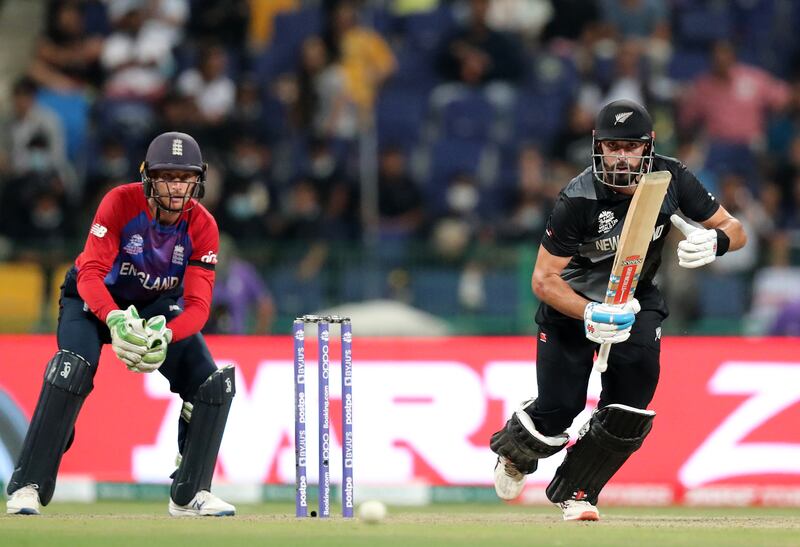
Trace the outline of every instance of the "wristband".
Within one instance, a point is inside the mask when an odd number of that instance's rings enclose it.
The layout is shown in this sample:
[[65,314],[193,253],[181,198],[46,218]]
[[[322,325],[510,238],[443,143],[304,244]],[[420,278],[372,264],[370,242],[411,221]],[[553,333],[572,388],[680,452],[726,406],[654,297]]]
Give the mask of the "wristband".
[[729,249],[730,243],[730,239],[726,233],[722,230],[718,228],[714,228],[717,234],[717,241],[716,256],[721,256],[725,254]]

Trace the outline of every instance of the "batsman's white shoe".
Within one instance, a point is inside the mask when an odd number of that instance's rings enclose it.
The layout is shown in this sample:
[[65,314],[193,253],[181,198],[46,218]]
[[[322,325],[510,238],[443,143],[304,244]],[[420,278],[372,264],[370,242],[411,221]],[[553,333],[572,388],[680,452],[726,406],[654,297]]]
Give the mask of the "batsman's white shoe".
[[521,493],[524,487],[526,479],[526,475],[517,469],[512,462],[501,456],[497,460],[494,470],[494,486],[498,497],[504,500],[510,501],[516,499]]
[[38,491],[38,486],[32,484],[23,487],[17,490],[11,495],[7,501],[7,514],[32,515],[40,515],[40,501]]
[[169,504],[169,515],[176,517],[215,516],[219,517],[235,515],[235,507],[206,490],[203,490],[198,492],[192,500],[186,506],[177,505],[171,498]]
[[599,512],[596,506],[593,505],[587,501],[570,499],[556,504],[562,509],[563,515],[563,520],[568,521],[599,521]]

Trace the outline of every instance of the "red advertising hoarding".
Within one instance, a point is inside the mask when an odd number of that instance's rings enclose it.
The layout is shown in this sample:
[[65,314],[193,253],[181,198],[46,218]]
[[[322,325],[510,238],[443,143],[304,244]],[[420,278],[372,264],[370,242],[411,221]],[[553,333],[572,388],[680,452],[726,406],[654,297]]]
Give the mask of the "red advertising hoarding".
[[[800,339],[667,338],[663,341],[661,382],[651,407],[658,413],[650,437],[610,483],[606,496],[618,502],[691,503],[730,502],[731,496],[743,504],[800,504]],[[360,338],[355,333],[353,348],[355,471],[357,483],[383,485],[491,485],[494,457],[488,449],[488,440],[520,401],[536,395],[534,340],[526,337]],[[106,347],[91,393],[78,420],[76,441],[63,460],[60,474],[102,481],[164,482],[173,468],[180,401],[159,374],[142,375],[129,372]],[[207,337],[217,363],[237,365],[237,392],[218,463],[217,480],[235,483],[292,483],[294,479],[292,340],[288,337]],[[45,364],[56,349],[53,336],[1,336],[0,388],[29,420],[39,392]],[[337,366],[332,368],[333,471],[338,469],[341,406]],[[545,461],[530,481],[524,497],[537,501],[561,459],[559,455]],[[593,373],[587,406],[570,430],[573,438],[595,404],[600,390],[600,377]],[[306,340],[308,369],[307,400],[316,402],[313,336]],[[309,406],[309,439],[315,439],[316,407]],[[3,465],[0,445],[0,479],[8,479],[9,456]],[[339,344],[332,344],[334,364]]]

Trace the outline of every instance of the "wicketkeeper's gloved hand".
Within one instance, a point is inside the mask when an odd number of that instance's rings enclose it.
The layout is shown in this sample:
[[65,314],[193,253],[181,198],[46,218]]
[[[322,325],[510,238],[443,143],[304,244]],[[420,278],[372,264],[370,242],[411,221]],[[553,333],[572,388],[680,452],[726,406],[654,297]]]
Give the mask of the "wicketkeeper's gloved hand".
[[670,216],[671,223],[682,232],[686,238],[679,242],[677,252],[679,259],[679,266],[692,269],[711,263],[716,259],[718,234],[716,230],[693,226],[677,215]]
[[145,321],[140,318],[135,307],[131,305],[125,310],[113,310],[106,316],[106,323],[109,328],[112,342],[111,343],[113,350],[117,356],[129,369],[138,365],[148,350],[148,338]]
[[608,304],[593,302],[587,304],[584,311],[585,338],[597,343],[616,343],[625,341],[629,338],[632,326],[635,320],[635,314],[641,310],[638,300],[634,298],[625,304]]
[[163,363],[166,357],[167,352],[167,348],[172,339],[172,330],[166,327],[166,318],[162,315],[158,315],[147,320],[146,325],[147,337],[148,341],[147,346],[147,351],[143,356],[140,362],[132,371],[148,373],[157,370]]

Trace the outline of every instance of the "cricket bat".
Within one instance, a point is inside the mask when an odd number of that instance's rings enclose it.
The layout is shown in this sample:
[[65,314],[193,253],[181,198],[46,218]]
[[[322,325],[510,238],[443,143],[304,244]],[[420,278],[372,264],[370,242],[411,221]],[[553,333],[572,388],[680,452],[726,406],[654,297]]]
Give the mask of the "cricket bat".
[[[640,277],[649,245],[652,239],[658,215],[672,176],[669,171],[658,171],[645,174],[638,183],[625,219],[616,252],[604,302],[608,304],[625,304],[632,298]],[[594,364],[594,369],[601,373],[605,371],[611,343],[601,344],[597,359]]]

